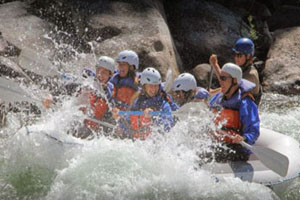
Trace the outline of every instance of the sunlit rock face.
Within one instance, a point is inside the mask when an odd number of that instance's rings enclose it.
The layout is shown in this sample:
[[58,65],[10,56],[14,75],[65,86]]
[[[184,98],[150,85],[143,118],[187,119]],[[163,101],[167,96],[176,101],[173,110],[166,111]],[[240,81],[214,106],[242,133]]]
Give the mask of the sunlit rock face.
[[268,85],[264,90],[285,94],[299,94],[300,90],[300,66],[299,62],[300,52],[300,45],[299,40],[300,34],[300,30],[299,26],[294,28],[289,28],[275,31],[275,40],[269,52],[267,62],[266,60],[265,75],[265,80]]

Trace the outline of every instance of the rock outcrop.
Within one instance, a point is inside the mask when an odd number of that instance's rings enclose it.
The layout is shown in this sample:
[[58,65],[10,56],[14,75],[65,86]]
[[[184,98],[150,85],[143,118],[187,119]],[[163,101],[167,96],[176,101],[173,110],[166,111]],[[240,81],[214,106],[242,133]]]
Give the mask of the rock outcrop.
[[268,58],[266,62],[265,73],[265,81],[267,85],[265,88],[266,91],[274,92],[284,94],[300,94],[300,65],[299,61],[300,55],[300,40],[299,42],[300,34],[300,27],[291,28],[283,29],[275,31],[275,40],[269,51]]

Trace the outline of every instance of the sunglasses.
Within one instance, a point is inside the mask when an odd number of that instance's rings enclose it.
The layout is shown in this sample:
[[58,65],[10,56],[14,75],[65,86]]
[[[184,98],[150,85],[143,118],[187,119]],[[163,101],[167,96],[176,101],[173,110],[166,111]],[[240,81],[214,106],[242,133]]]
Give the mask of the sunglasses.
[[244,56],[244,54],[240,53],[235,53],[234,56],[240,58]]
[[220,76],[220,80],[225,81],[229,78],[233,78],[229,76]]

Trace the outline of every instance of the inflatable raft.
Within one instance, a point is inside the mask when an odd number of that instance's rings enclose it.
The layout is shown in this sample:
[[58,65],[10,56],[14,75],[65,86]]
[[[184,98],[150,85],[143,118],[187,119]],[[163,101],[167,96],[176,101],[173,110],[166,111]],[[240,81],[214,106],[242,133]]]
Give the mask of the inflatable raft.
[[[300,151],[299,142],[291,137],[265,128],[261,128],[260,135],[254,146],[252,147],[257,148],[270,149],[276,153],[281,154],[286,160],[284,175],[280,175],[274,171],[274,167],[267,167],[264,162],[258,159],[259,155],[252,154],[247,162],[211,163],[202,166],[201,168],[211,172],[216,177],[217,181],[224,179],[227,177],[237,177],[244,181],[252,182],[262,184],[271,188],[278,194],[282,194],[287,188],[291,184],[300,177]],[[27,136],[36,134],[40,136],[40,142],[50,141],[51,144],[55,143],[62,147],[81,147],[89,143],[89,142],[67,135],[63,136],[55,131],[51,131],[47,133],[41,130],[41,127],[35,125],[22,128],[18,135],[22,135],[28,138]],[[278,159],[271,162],[275,166]]]
[[277,194],[282,194],[287,188],[290,185],[300,176],[300,151],[299,142],[292,138],[288,136],[265,128],[261,128],[260,136],[254,146],[254,147],[264,147],[269,148],[287,157],[288,161],[288,165],[287,170],[285,176],[281,176],[273,171],[269,168],[264,165],[253,153],[247,162],[239,162],[217,163],[205,165],[201,168],[209,171],[215,175],[217,179],[221,180],[227,177],[237,177],[244,181],[259,183],[269,187]]

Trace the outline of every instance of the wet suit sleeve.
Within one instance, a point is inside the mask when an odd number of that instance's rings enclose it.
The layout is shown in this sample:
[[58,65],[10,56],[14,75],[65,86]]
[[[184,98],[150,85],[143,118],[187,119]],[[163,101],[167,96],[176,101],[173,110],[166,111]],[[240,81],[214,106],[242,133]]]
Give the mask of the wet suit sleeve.
[[166,101],[164,101],[162,105],[161,110],[163,114],[160,115],[162,116],[157,117],[154,121],[155,124],[159,126],[164,126],[164,131],[168,132],[174,124],[173,118],[172,115],[172,110],[170,104]]
[[258,111],[258,109],[255,103],[249,97],[245,97],[247,98],[242,99],[239,110],[241,123],[242,123],[242,133],[245,138],[246,136],[246,142],[251,145],[255,143],[255,142],[259,136],[260,132],[259,125],[260,127],[260,121]]

